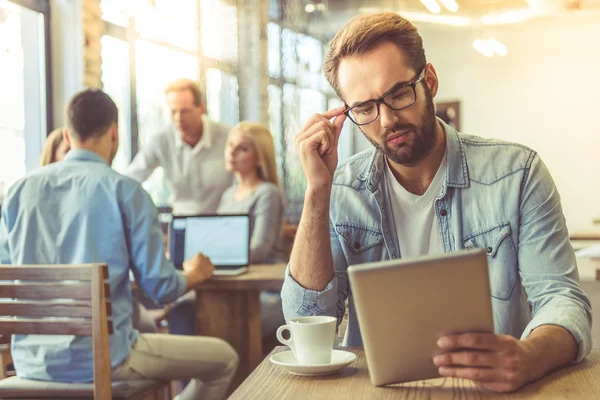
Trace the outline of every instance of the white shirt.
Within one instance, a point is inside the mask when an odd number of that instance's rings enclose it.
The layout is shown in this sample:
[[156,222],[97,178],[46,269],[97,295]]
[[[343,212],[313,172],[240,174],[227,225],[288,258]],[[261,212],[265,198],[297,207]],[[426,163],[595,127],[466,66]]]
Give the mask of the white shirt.
[[435,215],[435,200],[441,193],[446,175],[447,165],[446,154],[443,159],[434,178],[426,192],[421,196],[410,193],[396,180],[387,162],[386,161],[385,177],[389,195],[402,258],[415,257],[422,255],[441,253],[444,251],[438,221]]
[[174,214],[189,215],[216,212],[222,193],[232,184],[232,174],[225,170],[224,151],[227,136],[231,128],[225,125],[217,123],[203,115],[203,135],[200,141],[193,147],[183,142],[180,134],[173,126],[152,136],[144,145],[125,172],[126,175],[140,182],[146,180],[158,165],[163,167],[166,179],[172,194],[170,201]]

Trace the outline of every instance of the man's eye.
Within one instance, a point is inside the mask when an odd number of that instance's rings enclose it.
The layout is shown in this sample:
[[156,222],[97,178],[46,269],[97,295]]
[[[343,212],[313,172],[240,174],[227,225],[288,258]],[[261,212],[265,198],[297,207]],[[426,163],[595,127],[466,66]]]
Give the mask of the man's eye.
[[375,109],[374,105],[369,105],[367,106],[366,106],[354,109],[354,112],[357,114],[363,115],[367,115],[371,114],[374,110]]

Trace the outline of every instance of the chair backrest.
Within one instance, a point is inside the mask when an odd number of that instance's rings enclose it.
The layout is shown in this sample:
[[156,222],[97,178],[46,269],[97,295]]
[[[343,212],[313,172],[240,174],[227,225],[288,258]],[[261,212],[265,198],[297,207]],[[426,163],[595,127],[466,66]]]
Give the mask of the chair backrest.
[[[109,335],[113,332],[112,321],[107,319],[111,312],[111,306],[107,299],[110,295],[109,284],[104,282],[108,277],[108,269],[106,264],[85,264],[81,265],[28,265],[14,266],[0,265],[0,331],[4,335],[21,334],[68,335],[92,336],[94,365],[94,399],[111,399],[111,373]],[[50,320],[46,317],[61,317]]]

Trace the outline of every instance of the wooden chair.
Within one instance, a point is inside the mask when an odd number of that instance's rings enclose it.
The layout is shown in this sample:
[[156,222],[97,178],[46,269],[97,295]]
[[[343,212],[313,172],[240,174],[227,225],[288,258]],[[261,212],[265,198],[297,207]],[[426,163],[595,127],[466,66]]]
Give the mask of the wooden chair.
[[[107,300],[109,294],[109,285],[104,282],[108,275],[107,265],[95,264],[86,265],[48,265],[0,266],[0,332],[6,335],[17,334],[71,335],[92,336],[93,346],[93,383],[85,384],[35,381],[12,377],[0,381],[0,399],[40,398],[61,399],[71,398],[104,400],[109,399],[128,399],[163,400],[168,393],[168,383],[159,381],[127,381],[111,383],[111,372],[109,336],[113,331],[112,321],[107,318],[111,313],[111,304]],[[50,319],[44,317],[60,317],[60,319]]]
[[10,336],[4,336],[0,335],[0,380],[5,379],[8,375],[8,366],[12,364],[12,359],[10,349]]

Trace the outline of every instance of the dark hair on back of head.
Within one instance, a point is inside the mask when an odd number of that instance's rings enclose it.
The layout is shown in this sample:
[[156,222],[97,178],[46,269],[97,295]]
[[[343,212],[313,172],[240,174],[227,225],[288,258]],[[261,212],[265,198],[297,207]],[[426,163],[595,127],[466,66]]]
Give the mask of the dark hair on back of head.
[[93,137],[99,137],[105,134],[113,124],[118,122],[118,110],[116,105],[112,99],[104,92],[98,89],[85,89],[72,97],[68,103],[66,113],[67,129],[69,134],[73,135],[83,142]]

